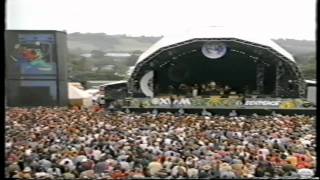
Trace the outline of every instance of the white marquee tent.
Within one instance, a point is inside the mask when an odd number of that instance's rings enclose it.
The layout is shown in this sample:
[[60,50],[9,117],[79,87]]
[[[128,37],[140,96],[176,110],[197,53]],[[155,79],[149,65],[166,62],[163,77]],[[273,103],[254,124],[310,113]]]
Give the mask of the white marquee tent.
[[83,90],[80,89],[76,87],[71,84],[68,84],[68,96],[70,105],[81,106],[87,107],[92,106],[92,95],[91,95]]

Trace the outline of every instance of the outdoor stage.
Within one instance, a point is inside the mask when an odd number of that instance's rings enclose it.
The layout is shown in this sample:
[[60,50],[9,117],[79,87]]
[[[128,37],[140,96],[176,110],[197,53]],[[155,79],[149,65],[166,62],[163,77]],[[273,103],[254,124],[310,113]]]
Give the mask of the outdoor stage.
[[[182,108],[184,112],[184,113],[191,114],[201,114],[204,108],[207,112],[209,112],[213,115],[217,114],[220,115],[229,115],[229,114],[232,110],[236,111],[238,115],[251,115],[255,113],[259,115],[271,115],[273,111],[274,112],[278,114],[287,115],[304,115],[315,116],[316,114],[316,108],[310,108],[288,109],[271,108],[266,109],[265,107],[245,108],[218,108],[198,107],[189,107],[185,108]],[[125,112],[129,110],[131,112],[143,113],[146,112],[151,112],[156,109],[159,113],[161,112],[165,112],[178,113],[181,108],[177,107],[171,107],[173,108],[165,107],[147,107],[143,108],[133,107],[127,107],[125,106],[121,109]]]
[[[301,114],[308,115],[316,115],[315,93],[309,93],[307,84],[293,56],[270,39],[260,38],[246,34],[242,35],[237,32],[227,31],[217,28],[210,28],[205,31],[182,34],[176,37],[167,36],[163,38],[140,56],[128,81],[121,87],[111,87],[105,88],[105,100],[111,102],[115,100],[121,101],[115,103],[114,107],[121,108],[125,111],[144,112],[151,112],[155,109],[159,112],[180,112],[183,108],[184,113],[202,113],[204,109],[212,114],[228,115],[234,110],[240,115],[251,115],[255,113],[263,115],[275,113],[287,115]],[[109,108],[108,102],[105,108]]]

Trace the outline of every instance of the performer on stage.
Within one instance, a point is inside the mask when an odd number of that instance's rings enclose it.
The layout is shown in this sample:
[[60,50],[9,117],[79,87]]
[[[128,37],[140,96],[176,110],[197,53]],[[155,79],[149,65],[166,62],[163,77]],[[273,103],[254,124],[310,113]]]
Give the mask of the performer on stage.
[[193,97],[199,96],[198,95],[198,90],[199,88],[197,84],[195,84],[192,89],[192,93]]

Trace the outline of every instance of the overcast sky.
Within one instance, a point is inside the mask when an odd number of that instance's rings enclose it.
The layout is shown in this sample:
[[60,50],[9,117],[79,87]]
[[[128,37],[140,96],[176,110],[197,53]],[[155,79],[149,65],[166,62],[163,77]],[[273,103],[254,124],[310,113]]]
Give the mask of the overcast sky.
[[164,35],[179,32],[188,28],[212,26],[237,27],[246,27],[251,29],[249,33],[254,33],[260,31],[270,34],[271,38],[288,38],[314,40],[316,35],[316,0],[7,0],[6,7],[6,29],[36,29],[65,30],[69,33],[74,32],[103,32],[109,34],[123,34],[139,36],[142,35]]

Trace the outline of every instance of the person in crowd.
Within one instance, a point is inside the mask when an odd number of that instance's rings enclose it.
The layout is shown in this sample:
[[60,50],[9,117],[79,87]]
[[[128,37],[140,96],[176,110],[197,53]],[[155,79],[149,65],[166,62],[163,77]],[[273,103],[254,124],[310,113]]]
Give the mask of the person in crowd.
[[197,97],[198,95],[199,89],[198,84],[195,84],[192,88],[192,93],[193,97]]
[[175,97],[171,95],[169,98],[170,100],[170,107],[173,107],[174,105],[174,101],[177,99]]
[[201,84],[199,92],[201,95],[205,95],[206,91],[206,86],[207,88],[206,84]]
[[315,175],[316,159],[316,142],[315,117],[305,116],[261,116],[257,115],[251,116],[201,116],[194,114],[187,114],[175,115],[170,113],[144,114],[106,113],[87,108],[78,109],[37,107],[38,108],[10,108],[6,111],[5,130],[5,170],[6,178],[34,179],[105,179],[164,178],[237,178],[311,178]]
[[224,88],[224,90],[226,94],[230,94],[231,90],[231,89],[227,84]]

